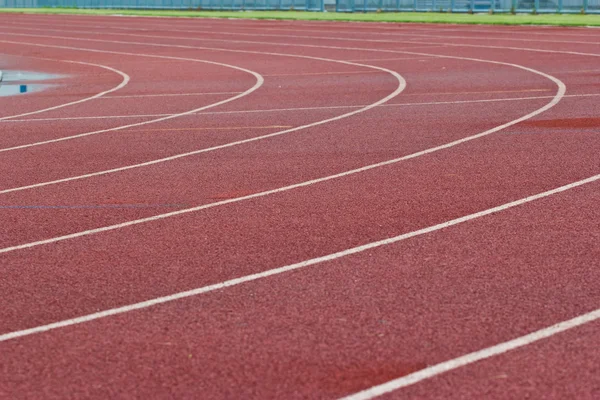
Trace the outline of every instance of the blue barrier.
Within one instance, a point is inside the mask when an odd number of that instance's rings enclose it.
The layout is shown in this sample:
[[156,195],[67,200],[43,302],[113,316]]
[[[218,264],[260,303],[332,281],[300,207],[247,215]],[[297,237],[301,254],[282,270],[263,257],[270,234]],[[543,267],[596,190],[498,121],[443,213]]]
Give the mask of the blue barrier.
[[519,13],[530,13],[534,12],[541,13],[600,13],[600,0],[336,0],[336,11],[340,12],[409,11],[427,12],[431,11],[474,12],[487,12],[491,11],[502,13],[514,12]]
[[144,9],[203,10],[290,10],[323,11],[323,0],[0,0],[0,8],[42,8],[46,7],[69,8],[114,9]]
[[[382,11],[386,12],[401,11],[486,12],[491,11],[503,13],[511,12],[522,13],[600,13],[600,0],[336,0],[336,12],[365,12]],[[324,11],[324,0],[0,0],[0,8],[40,8],[45,7],[115,9],[139,9],[212,10],[291,10]]]

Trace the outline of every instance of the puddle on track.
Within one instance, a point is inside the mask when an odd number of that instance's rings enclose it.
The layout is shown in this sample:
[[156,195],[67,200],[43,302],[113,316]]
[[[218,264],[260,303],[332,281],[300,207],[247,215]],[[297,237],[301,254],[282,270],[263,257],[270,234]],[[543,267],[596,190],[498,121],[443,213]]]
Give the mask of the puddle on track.
[[52,74],[40,72],[9,70],[2,70],[2,80],[0,83],[0,97],[4,97],[39,92],[58,85],[42,83],[39,82],[49,81],[66,78],[66,75]]

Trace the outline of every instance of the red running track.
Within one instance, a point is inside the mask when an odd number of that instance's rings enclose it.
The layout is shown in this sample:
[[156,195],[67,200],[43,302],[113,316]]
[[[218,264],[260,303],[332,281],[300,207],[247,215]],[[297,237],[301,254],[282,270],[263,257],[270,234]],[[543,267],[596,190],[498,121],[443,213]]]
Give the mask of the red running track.
[[492,27],[14,15],[0,27],[0,64],[7,68],[64,74],[55,88],[21,97],[0,97],[0,218],[0,289],[4,306],[0,310],[0,398],[376,398],[596,398],[600,392],[598,343],[600,238],[600,116],[596,107],[600,93],[600,35],[593,30],[522,27]]

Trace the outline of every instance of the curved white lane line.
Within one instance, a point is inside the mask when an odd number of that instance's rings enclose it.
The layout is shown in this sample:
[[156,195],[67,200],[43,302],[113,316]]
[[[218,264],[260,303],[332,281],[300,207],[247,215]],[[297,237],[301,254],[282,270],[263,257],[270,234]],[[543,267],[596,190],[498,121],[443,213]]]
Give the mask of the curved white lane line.
[[[597,39],[598,35],[587,35],[571,33],[567,33],[555,29],[550,32],[539,32],[539,30],[559,28],[556,26],[544,25],[521,25],[505,26],[507,30],[479,29],[475,28],[475,25],[461,24],[444,24],[434,28],[426,28],[418,26],[413,26],[403,27],[406,29],[398,30],[398,23],[390,22],[382,22],[374,26],[369,26],[364,23],[359,26],[355,26],[359,22],[350,22],[354,25],[347,27],[353,29],[359,28],[368,29],[359,33],[374,34],[382,33],[387,34],[392,34],[387,32],[373,31],[374,27],[378,29],[392,31],[396,33],[416,31],[433,32],[439,33],[442,32],[484,33],[492,34],[496,33],[501,34],[515,34],[523,36],[534,35],[548,35],[556,37],[564,36],[581,37],[585,37]],[[571,31],[578,29],[580,30],[584,29],[593,34],[593,30],[588,27],[569,26],[558,29],[567,29]],[[316,25],[311,25],[300,23],[292,25],[286,25],[292,27],[315,27]],[[56,26],[56,24],[51,24],[46,20],[44,25],[49,26]],[[520,30],[517,28],[531,28],[527,30]],[[32,24],[28,22],[21,22],[21,24]],[[82,24],[75,24],[75,26],[82,26]],[[342,22],[340,21],[326,21],[329,22]],[[366,24],[373,24],[373,22],[367,22]],[[452,26],[457,28],[446,28]],[[72,20],[68,22],[72,25]],[[253,29],[260,28],[255,26]],[[386,24],[389,26],[382,26]]]
[[[600,42],[595,42],[571,40],[549,40],[543,39],[525,38],[466,36],[439,36],[440,30],[430,29],[420,29],[400,30],[393,28],[394,32],[360,32],[349,30],[336,30],[335,32],[339,34],[349,33],[352,34],[382,35],[396,37],[413,36],[463,39],[486,40],[501,40],[535,42],[595,45],[599,45]],[[151,29],[147,28],[104,25],[97,25],[104,23],[96,20],[93,25],[87,24],[76,24],[70,21],[68,25],[63,23],[61,24],[61,28],[79,28],[112,29],[128,31],[149,31],[159,29],[162,31],[191,33],[199,33],[208,32],[216,34],[230,34],[248,36],[264,36],[285,37],[289,35],[273,34],[265,34],[249,32],[225,32],[214,30],[205,30],[212,28],[203,26],[204,29],[197,29],[199,26],[185,25],[177,24],[187,29],[173,29],[171,25],[157,24],[153,24]],[[224,28],[228,29],[232,28],[244,31],[260,30],[261,32],[268,31],[305,32],[324,33],[330,34],[331,30],[313,29],[316,25],[297,24],[282,28],[247,27],[231,26],[226,26],[222,25],[218,29]],[[40,28],[30,28],[35,22],[12,22],[6,25],[16,28],[23,27],[23,29],[55,31],[59,31],[68,32],[64,29]],[[508,33],[506,32],[483,31],[474,29],[466,32],[486,33],[490,34],[497,33]],[[541,34],[559,36],[564,35],[560,33],[541,33],[529,32],[525,34],[521,33],[524,36],[531,33],[540,35]],[[35,27],[41,25],[51,27],[56,27],[56,24],[46,23],[35,23]],[[414,33],[415,30],[424,32],[429,31],[437,32],[437,35],[426,33]],[[587,35],[574,35],[577,36],[585,36],[591,38],[597,39],[597,36]],[[450,30],[444,30],[444,33],[453,31]],[[312,36],[298,36],[301,37],[309,38]],[[518,32],[507,32],[513,34]]]
[[[276,136],[339,119],[338,117],[321,122],[307,125],[248,139],[176,155],[142,163],[71,177],[50,181],[2,190],[0,194],[30,189],[103,175],[174,160],[180,158],[239,145]],[[418,54],[432,57],[456,59],[494,64],[518,68],[544,77],[555,83],[558,87],[557,95],[547,105],[523,117],[503,125],[498,129],[494,129],[462,139],[396,159],[390,161],[393,163],[450,147],[485,136],[511,125],[532,117],[554,106],[565,95],[566,87],[561,81],[554,77],[536,70],[515,64],[464,57],[439,55],[434,54],[418,53]],[[281,56],[281,53],[260,52],[246,50],[226,49],[177,45],[170,45],[134,42],[108,41],[96,39],[75,38],[75,40],[90,41],[99,41],[108,43],[131,44],[150,45],[162,47],[164,46],[191,49],[213,50],[257,54],[277,55]],[[337,61],[346,64],[378,69],[396,75],[398,79],[403,81],[402,77],[394,72],[381,67],[372,66],[346,61]],[[342,118],[364,111],[373,107],[369,106],[343,115]],[[47,36],[55,38],[65,38],[63,37]],[[386,165],[379,163],[374,166]],[[364,168],[370,169],[368,165]],[[308,56],[299,56],[312,58]]]
[[[579,181],[478,212],[421,229],[378,241],[373,242],[338,252],[273,269],[170,295],[86,315],[36,327],[7,333],[0,335],[0,342],[80,324],[107,317],[126,313],[238,285],[281,274],[337,259],[433,232],[515,207],[587,184],[600,180],[600,174]],[[571,328],[600,318],[600,309],[593,312],[563,323],[512,341],[428,368],[407,376],[367,390],[367,397],[359,393],[355,397],[349,396],[348,400],[369,399],[376,396],[419,381],[444,372],[509,350],[541,339]]]
[[[452,23],[453,24],[436,24],[440,27],[432,28],[425,28],[421,26],[425,23],[407,23],[403,31],[409,30],[444,32],[462,31],[488,33],[498,33],[528,35],[572,36],[596,38],[596,35],[590,35],[570,33],[574,31],[586,31],[591,33],[599,28],[592,26],[568,26],[561,29],[568,29],[569,33],[555,31],[542,33],[534,30],[549,30],[557,28],[557,26],[545,25],[520,25],[506,26],[506,30],[472,29],[473,25]],[[371,22],[359,21],[333,21],[279,20],[278,25],[292,28],[303,27],[313,28],[322,26],[326,24],[342,26],[346,24],[348,29],[369,29],[359,33],[368,33],[377,34],[381,31],[373,31],[373,28],[398,32],[399,23],[390,21]],[[181,17],[163,16],[159,17],[149,16],[132,16],[127,17],[132,21],[136,19],[154,19],[153,23],[158,21],[166,23],[176,18],[178,25],[191,28],[198,27],[198,17]],[[102,18],[92,18],[88,15],[68,15],[71,26],[88,26],[89,22],[98,23],[114,23],[115,15],[107,15]],[[235,24],[239,29],[250,30],[274,30],[280,28],[267,28],[255,25],[251,19],[236,19]],[[57,26],[48,22],[53,20],[47,15],[37,17],[31,13],[23,24],[38,23],[49,26]],[[209,28],[222,29],[229,21],[225,18],[208,18],[202,18],[202,22],[214,23]],[[152,30],[140,24],[136,29],[142,31]],[[169,27],[173,25],[153,24],[152,27]],[[128,29],[123,27],[118,26],[110,28],[117,29]],[[65,15],[54,15],[58,17],[65,17]],[[189,26],[185,22],[193,22]],[[86,24],[83,19],[89,19]]]
[[[529,42],[552,43],[575,44],[592,45],[599,45],[600,42],[579,41],[571,40],[555,40],[526,38],[512,38],[500,37],[478,36],[442,35],[437,35],[422,33],[416,33],[408,31],[394,32],[377,32],[376,35],[382,35],[402,38],[408,36],[423,37],[444,38],[470,40],[500,40]],[[263,30],[276,31],[299,32],[330,33],[332,31],[313,29],[280,28],[266,28]],[[357,34],[357,32],[349,30],[336,30],[336,33],[345,34],[343,33]]]
[[[360,113],[364,112],[378,106],[382,105],[402,92],[406,88],[406,83],[403,77],[394,71],[379,67],[372,67],[392,74],[398,81],[398,86],[392,93],[374,103],[364,106],[360,106],[360,108],[337,116],[296,127],[279,131],[272,133],[241,140],[175,155],[149,161],[116,168],[50,181],[8,189],[0,190],[0,194],[4,194],[19,191],[88,178],[144,167],[212,151],[223,149],[270,138],[336,121]],[[365,65],[350,63],[351,64],[364,66]],[[342,107],[345,108],[353,108],[351,107]]]
[[80,64],[102,68],[118,74],[123,78],[120,84],[108,90],[96,94],[90,97],[58,105],[43,109],[33,111],[10,116],[0,117],[0,121],[3,121],[21,117],[33,115],[58,109],[86,102],[95,99],[100,98],[105,95],[119,90],[124,87],[129,83],[130,79],[129,75],[117,69],[105,65],[85,62],[68,60],[63,60],[47,58],[23,56],[18,57],[24,57],[55,61],[69,63]]
[[[136,164],[72,177],[15,188],[1,190],[0,194],[82,179],[138,168],[173,160],[180,158],[261,140],[316,126],[349,117],[356,114],[361,113],[383,104],[400,94],[406,88],[406,83],[403,77],[394,71],[381,67],[354,62],[302,55],[225,49],[205,48],[210,50],[278,56],[307,59],[344,64],[372,69],[390,74],[398,81],[398,86],[391,94],[373,103],[338,116],[289,129],[221,145]],[[13,147],[5,149],[0,149],[0,152],[24,148],[76,138],[111,131],[147,124],[195,113],[233,100],[247,94],[260,86],[263,81],[261,75],[255,74],[261,79],[254,87],[243,93],[226,100],[183,113],[168,116],[148,121],[97,131],[51,140]],[[92,49],[84,49],[62,46],[40,45],[46,47],[53,47],[92,51],[97,51]],[[134,54],[132,53],[110,52],[118,54]],[[219,63],[206,61],[210,64],[222,65]],[[21,43],[16,42],[0,40],[0,42]],[[167,57],[178,59],[177,57]]]
[[[405,50],[379,49],[350,47],[319,45],[288,43],[279,43],[259,41],[243,40],[185,38],[177,36],[163,36],[122,33],[110,33],[113,35],[147,38],[175,39],[212,41],[216,42],[235,43],[275,45],[285,47],[294,47],[321,48],[343,50],[355,50],[384,53],[417,55],[422,56],[428,56],[428,54]],[[570,51],[502,46],[474,45],[465,44],[430,42],[404,42],[406,43],[426,45],[436,45],[454,47],[468,47],[510,50],[556,54],[564,54],[581,56],[600,57],[600,53],[589,53]],[[98,39],[79,38],[66,36],[50,36],[16,33],[3,33],[4,35],[34,37],[44,37],[88,41],[102,41]],[[315,39],[330,40],[352,40],[347,38],[327,37],[313,37]],[[101,40],[110,43],[122,43],[143,44],[138,42],[111,41]],[[95,34],[99,32],[89,31],[69,31],[74,33]],[[175,47],[192,48],[201,48],[199,47],[178,45]],[[375,40],[351,39],[354,41],[377,41]],[[446,56],[438,55],[438,57],[454,58],[451,56]],[[154,43],[153,46],[168,46]]]
[[113,51],[81,48],[66,46],[38,44],[36,43],[28,43],[0,40],[0,43],[5,43],[35,46],[46,48],[56,48],[80,51],[95,52],[107,54],[114,54],[134,56],[189,61],[221,66],[241,71],[253,75],[256,80],[255,84],[250,88],[232,97],[214,103],[181,113],[173,114],[163,117],[151,120],[116,127],[88,132],[64,137],[5,148],[0,149],[0,153],[10,151],[38,146],[53,143],[85,137],[102,133],[121,130],[133,127],[145,125],[172,119],[191,114],[227,103],[236,100],[253,92],[259,88],[264,82],[264,78],[259,74],[253,71],[243,68],[228,64],[204,60],[169,56],[153,55],[138,53],[117,52]]
[[[337,41],[388,43],[398,44],[398,40],[383,39],[336,37],[332,36],[330,31],[314,30],[286,29],[281,30],[292,32],[302,32],[329,33],[329,36],[321,36],[286,34],[253,33],[229,31],[218,31],[203,29],[160,29],[169,32],[190,34],[205,33],[220,35],[259,37],[310,39]],[[402,41],[402,44],[429,44],[419,41],[410,41],[421,37],[425,38],[450,39],[491,40],[491,38],[456,36],[445,36],[425,34],[416,34],[407,32],[405,33],[382,33],[385,35],[402,36],[400,37],[413,36],[414,38]],[[30,31],[49,31],[67,33],[79,33],[98,34],[101,32],[93,32],[84,30],[40,28],[14,26],[13,29],[20,29]],[[553,43],[600,45],[600,42],[588,43],[590,42],[563,41],[532,39],[504,39],[514,41]],[[153,36],[159,38],[188,40],[211,41],[217,41],[221,39],[214,39],[200,38],[193,36]],[[150,37],[153,35],[133,34],[127,34],[116,32],[103,32],[101,33],[113,36],[123,35],[145,37]],[[92,25],[85,28],[98,29],[117,29],[112,26]],[[140,29],[123,27],[118,30],[133,31],[140,31]],[[357,33],[346,31],[336,31],[335,34],[352,33]],[[435,45],[446,45],[441,43]],[[78,26],[72,28],[81,28]],[[279,43],[275,42],[274,45]]]
[[[501,98],[470,100],[429,102],[403,103],[391,103],[382,105],[379,107],[404,107],[449,105],[483,103],[506,102],[515,102],[517,101],[526,102],[530,100],[551,99],[555,96],[549,95],[545,96],[534,96],[514,98]],[[364,107],[364,105],[349,105],[347,106],[326,106],[304,107],[298,107],[274,109],[260,109],[202,112],[194,115],[202,116],[207,115],[239,114],[250,113],[274,113],[292,111],[323,110],[332,109],[347,109]],[[117,119],[120,118],[138,118],[164,116],[169,114],[143,114],[139,115],[116,115],[96,116],[41,118],[16,120],[8,121],[12,123],[21,122],[35,123],[52,121],[73,120]],[[599,97],[600,93],[592,93],[588,94],[564,94],[563,99],[570,98],[576,98]],[[409,96],[408,93],[402,96]]]
[[[86,230],[70,234],[0,249],[0,254],[81,237],[114,230],[194,212],[218,206],[266,196],[339,178],[377,168],[442,150],[486,136],[531,118],[546,111],[556,105],[562,98],[567,90],[563,82],[552,76],[533,69],[515,64],[506,63],[495,61],[487,61],[475,59],[466,59],[487,63],[511,66],[545,77],[555,83],[559,89],[553,99],[544,106],[519,118],[478,134],[457,140],[438,146],[397,158],[328,176],[257,193],[250,195],[225,200],[139,219],[93,229]],[[378,102],[361,109],[337,117],[265,136],[274,136],[346,117],[371,108],[383,103],[401,92],[405,86],[403,78],[395,72],[390,71],[399,81],[399,85],[396,91]],[[221,148],[257,140],[264,137],[258,137],[216,147]],[[460,59],[462,57],[449,57]]]
[[[434,45],[454,47],[471,47],[497,49],[502,49],[517,50],[557,54],[564,54],[599,57],[600,54],[558,50],[535,49],[505,46],[473,45],[442,42],[434,42],[406,41],[402,44]],[[202,38],[203,41],[220,42],[255,44],[265,44],[285,46],[310,47],[340,49],[347,49],[343,47],[300,44],[281,43],[241,40],[215,39]],[[328,36],[330,37],[314,37],[315,39],[324,40],[334,40],[360,42],[373,42],[396,43],[392,41],[361,39],[341,38]],[[200,39],[191,37],[187,38],[175,36],[164,36],[133,34],[116,34],[114,35],[152,38],[175,39],[191,40],[195,41]],[[417,55],[421,53],[411,53],[410,49],[402,50],[395,50],[361,48],[357,50],[365,50],[377,52],[387,52],[396,53],[415,54]],[[82,31],[78,33],[93,34],[97,32]],[[304,36],[290,35],[285,35],[294,38],[301,38]],[[251,35],[254,36],[270,36],[268,35]]]

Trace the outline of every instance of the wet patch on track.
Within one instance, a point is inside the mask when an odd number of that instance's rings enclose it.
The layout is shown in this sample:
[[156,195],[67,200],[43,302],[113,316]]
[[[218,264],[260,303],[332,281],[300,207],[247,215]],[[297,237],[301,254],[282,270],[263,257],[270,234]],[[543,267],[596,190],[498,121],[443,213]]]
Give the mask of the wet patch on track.
[[40,83],[42,82],[58,80],[67,77],[63,75],[53,74],[35,71],[4,70],[0,72],[0,97],[12,96],[43,91],[44,90],[56,86],[56,84],[46,83]]

